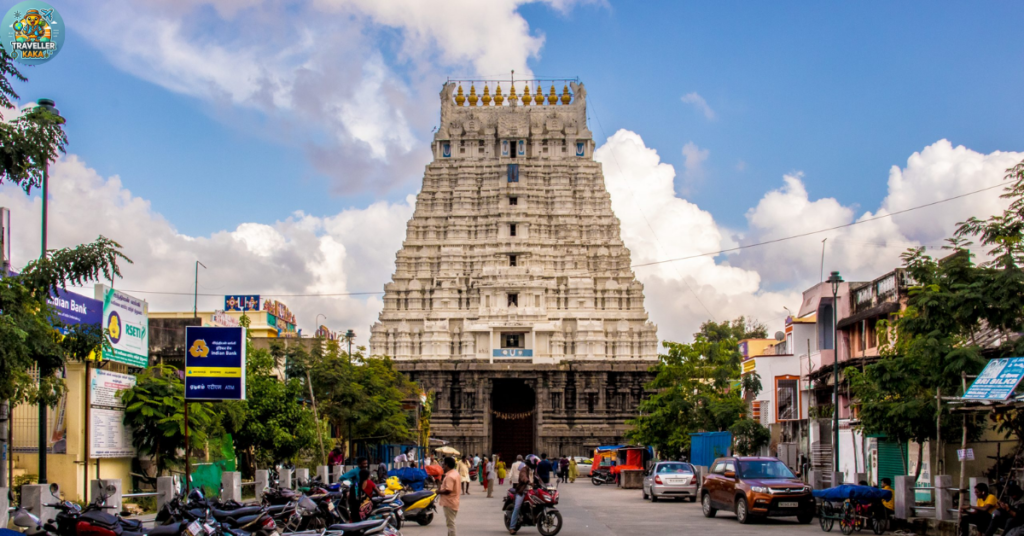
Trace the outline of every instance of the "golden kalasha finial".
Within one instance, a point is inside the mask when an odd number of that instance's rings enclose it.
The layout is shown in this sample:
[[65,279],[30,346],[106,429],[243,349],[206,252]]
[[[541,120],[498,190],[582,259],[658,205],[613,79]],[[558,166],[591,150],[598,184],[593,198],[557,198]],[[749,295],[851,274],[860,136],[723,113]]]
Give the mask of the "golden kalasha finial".
[[527,106],[532,103],[532,98],[528,84],[527,84],[524,90],[522,100],[523,104]]
[[554,84],[552,84],[548,98],[548,104],[553,105],[557,104],[558,98]]
[[457,106],[464,106],[466,99],[464,95],[462,87],[460,83],[455,99]]
[[561,98],[561,103],[564,105],[568,105],[571,100],[571,96],[567,85],[564,85],[563,92]]
[[503,97],[501,92],[500,83],[498,83],[494,97],[494,101],[496,106],[502,106],[504,101],[504,97]]
[[510,103],[510,105],[514,105],[517,100],[517,96],[516,91],[514,86],[514,82],[512,82],[511,85],[510,93],[508,99]]
[[485,84],[485,88],[483,93],[482,100],[483,106],[490,106],[492,99],[489,91],[489,87]]
[[471,84],[471,89],[469,94],[468,101],[470,106],[477,106],[479,98],[476,93],[475,89],[475,85]]
[[535,100],[537,105],[544,105],[544,96],[541,85],[539,82],[536,87],[536,91]]

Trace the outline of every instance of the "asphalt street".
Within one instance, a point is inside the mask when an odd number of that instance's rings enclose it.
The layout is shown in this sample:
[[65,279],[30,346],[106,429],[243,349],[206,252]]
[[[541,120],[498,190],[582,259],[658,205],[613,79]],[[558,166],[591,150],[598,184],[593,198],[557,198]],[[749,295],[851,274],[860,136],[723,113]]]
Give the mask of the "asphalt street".
[[[560,485],[559,509],[563,516],[564,524],[559,536],[586,536],[680,534],[713,534],[717,536],[762,536],[770,534],[801,536],[820,535],[821,530],[816,522],[806,525],[799,525],[794,518],[786,518],[762,520],[752,525],[740,525],[731,513],[719,512],[717,518],[704,518],[698,503],[663,501],[653,503],[643,500],[640,490],[624,490],[611,486],[593,486],[588,479]],[[494,535],[509,534],[504,528],[501,508],[503,501],[499,496],[498,490],[504,495],[509,486],[498,486],[494,498],[488,499],[479,483],[473,483],[470,496],[463,495],[457,521],[457,530],[459,535]],[[430,526],[423,527],[414,523],[408,524],[402,530],[403,536],[442,536],[447,535],[443,513],[439,512]],[[524,527],[518,534],[529,536],[539,534],[535,527]]]

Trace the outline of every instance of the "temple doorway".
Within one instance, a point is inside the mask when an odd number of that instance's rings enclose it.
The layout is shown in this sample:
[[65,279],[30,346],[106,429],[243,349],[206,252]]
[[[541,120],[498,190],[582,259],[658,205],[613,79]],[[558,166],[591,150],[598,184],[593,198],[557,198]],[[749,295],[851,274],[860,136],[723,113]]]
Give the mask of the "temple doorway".
[[491,395],[491,422],[492,452],[498,455],[509,464],[514,461],[516,456],[530,454],[534,452],[536,399],[534,391],[523,379],[494,379]]

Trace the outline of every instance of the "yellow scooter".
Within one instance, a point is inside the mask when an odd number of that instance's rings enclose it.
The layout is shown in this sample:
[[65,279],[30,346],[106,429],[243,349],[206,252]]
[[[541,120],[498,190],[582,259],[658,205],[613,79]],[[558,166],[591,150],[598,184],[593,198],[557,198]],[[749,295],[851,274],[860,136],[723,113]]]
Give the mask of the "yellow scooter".
[[428,525],[432,522],[436,509],[436,504],[438,495],[436,491],[430,490],[424,490],[420,491],[407,493],[400,497],[404,505],[403,510],[404,518],[409,521],[415,521],[422,526]]

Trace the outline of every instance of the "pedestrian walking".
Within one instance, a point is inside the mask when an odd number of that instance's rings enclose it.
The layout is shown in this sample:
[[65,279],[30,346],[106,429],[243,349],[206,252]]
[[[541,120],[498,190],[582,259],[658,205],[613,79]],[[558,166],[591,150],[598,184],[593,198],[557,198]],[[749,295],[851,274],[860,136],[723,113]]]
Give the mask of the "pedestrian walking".
[[460,481],[463,493],[469,496],[470,474],[469,462],[465,457],[458,462],[458,472],[460,476]]
[[486,467],[488,459],[485,455],[477,465],[477,477],[482,486],[486,490],[487,486],[486,475]]
[[550,479],[553,468],[552,462],[548,459],[546,453],[542,453],[540,462],[537,466],[536,471],[537,475],[541,481],[546,486],[550,484]]
[[569,469],[569,483],[573,483],[578,477],[578,466],[575,458],[570,458]]
[[447,472],[443,479],[438,493],[440,496],[439,502],[442,507],[445,517],[448,536],[456,536],[456,517],[459,509],[460,497],[460,488],[463,486],[462,481],[461,471],[456,469],[456,464],[455,459],[449,456],[444,459],[444,465]]
[[560,458],[558,467],[559,471],[559,478],[561,483],[568,483],[569,461],[564,455]]
[[506,466],[504,461],[499,458],[496,464],[496,469],[498,480],[499,485],[503,485],[507,474]]
[[486,468],[487,490],[487,497],[492,499],[497,474],[495,458],[492,456],[491,460],[487,464]]

